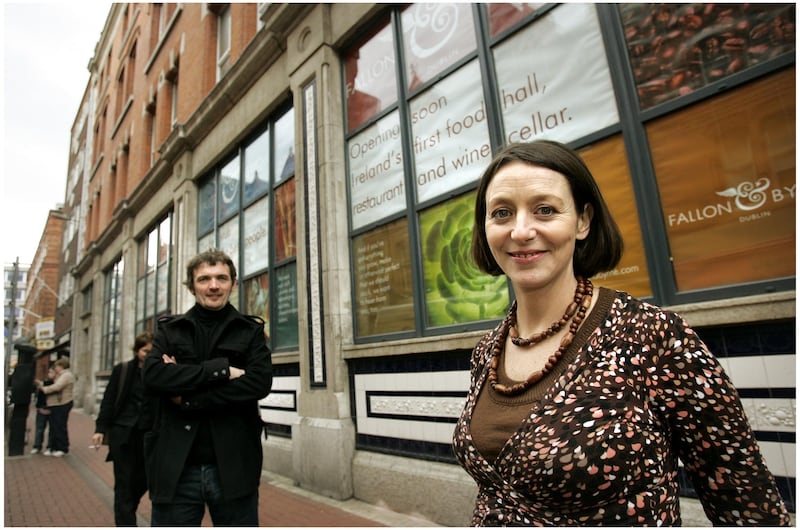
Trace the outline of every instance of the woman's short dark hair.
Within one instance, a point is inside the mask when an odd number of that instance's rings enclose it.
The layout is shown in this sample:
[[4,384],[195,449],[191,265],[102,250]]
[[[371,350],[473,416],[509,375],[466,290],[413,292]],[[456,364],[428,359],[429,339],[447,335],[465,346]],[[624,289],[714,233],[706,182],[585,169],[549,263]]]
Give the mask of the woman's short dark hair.
[[224,251],[217,249],[208,249],[192,258],[188,263],[186,269],[186,279],[184,283],[193,293],[193,283],[195,270],[202,264],[215,265],[218,263],[222,263],[228,266],[232,282],[236,282],[236,269],[232,260]]
[[136,336],[134,342],[132,349],[135,356],[141,348],[153,342],[153,334],[149,331],[144,331]]
[[601,272],[612,270],[619,262],[624,247],[621,233],[606,204],[594,178],[586,165],[576,152],[562,143],[546,140],[540,140],[528,143],[512,143],[500,150],[483,173],[477,191],[474,226],[471,251],[475,263],[483,272],[496,276],[504,274],[492,255],[486,236],[485,227],[487,189],[495,174],[505,165],[517,161],[549,169],[566,176],[578,212],[583,213],[587,204],[592,206],[593,212],[588,236],[583,240],[577,240],[573,258],[574,275],[589,278]]

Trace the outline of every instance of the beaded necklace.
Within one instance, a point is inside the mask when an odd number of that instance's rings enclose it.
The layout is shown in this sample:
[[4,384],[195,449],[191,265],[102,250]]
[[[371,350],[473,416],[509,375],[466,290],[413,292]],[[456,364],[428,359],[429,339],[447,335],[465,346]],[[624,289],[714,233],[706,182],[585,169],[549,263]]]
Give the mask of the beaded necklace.
[[[529,338],[520,338],[516,329],[516,301],[513,305],[509,313],[503,321],[498,338],[493,348],[489,366],[488,379],[492,389],[503,395],[510,396],[519,395],[538,382],[552,370],[574,339],[578,328],[583,320],[591,303],[593,288],[591,281],[587,279],[578,278],[574,299],[567,308],[563,316],[544,331],[536,333]],[[568,332],[562,339],[559,346],[548,359],[543,368],[532,373],[522,382],[507,386],[497,381],[497,369],[505,343],[506,336],[516,345],[522,347],[532,346],[557,333],[568,321],[570,324]]]

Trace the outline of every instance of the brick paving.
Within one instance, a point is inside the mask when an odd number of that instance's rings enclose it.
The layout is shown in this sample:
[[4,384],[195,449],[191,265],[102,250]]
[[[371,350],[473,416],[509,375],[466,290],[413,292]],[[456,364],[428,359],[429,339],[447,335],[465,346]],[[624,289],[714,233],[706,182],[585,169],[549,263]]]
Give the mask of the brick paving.
[[[93,418],[78,409],[72,410],[69,420],[70,453],[63,457],[30,455],[35,408],[28,417],[29,434],[24,456],[6,456],[4,464],[4,527],[32,526],[37,527],[106,527],[114,525],[113,508],[113,471],[111,463],[105,461],[107,447],[96,451],[88,447],[94,424]],[[261,482],[259,516],[261,526],[288,527],[368,527],[391,526],[436,526],[431,523],[408,517],[352,500],[341,502],[321,497],[271,479],[266,473]],[[146,494],[137,512],[140,527],[149,525],[151,506]],[[207,514],[201,526],[213,526]]]

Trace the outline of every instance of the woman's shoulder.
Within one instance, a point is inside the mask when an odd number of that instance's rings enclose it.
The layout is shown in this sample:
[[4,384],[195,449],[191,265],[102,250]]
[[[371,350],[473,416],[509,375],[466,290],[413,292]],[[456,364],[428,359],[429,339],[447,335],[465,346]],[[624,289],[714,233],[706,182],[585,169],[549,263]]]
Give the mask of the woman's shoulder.
[[664,333],[671,336],[678,330],[689,330],[689,327],[681,315],[672,310],[664,308],[648,301],[640,299],[624,291],[607,289],[614,297],[607,320],[611,324],[630,331],[638,329],[640,333]]

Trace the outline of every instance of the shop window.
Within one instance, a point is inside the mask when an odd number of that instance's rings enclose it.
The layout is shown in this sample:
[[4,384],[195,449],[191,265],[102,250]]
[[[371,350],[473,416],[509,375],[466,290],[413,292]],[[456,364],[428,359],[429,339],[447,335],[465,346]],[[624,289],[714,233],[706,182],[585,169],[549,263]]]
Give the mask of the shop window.
[[795,69],[791,68],[651,122],[647,126],[676,282],[679,290],[683,291],[795,276],[796,143]]
[[291,109],[274,119],[270,120],[254,135],[241,145],[201,183],[198,192],[198,250],[203,251],[213,247],[220,248],[230,255],[236,265],[239,278],[239,289],[235,289],[231,297],[231,303],[245,313],[259,316],[265,320],[265,330],[274,349],[295,349],[299,344],[297,310],[295,189],[293,138],[293,113]]
[[619,11],[623,24],[640,106],[645,109],[690,93],[711,83],[728,77],[781,55],[795,51],[795,3],[775,4],[748,3],[668,4],[637,3],[619,5]]
[[156,318],[170,313],[169,294],[172,290],[171,274],[172,252],[172,215],[170,214],[151,229],[143,239],[139,241],[138,248],[137,286],[136,303],[136,327],[137,333],[145,330],[154,331]]
[[104,274],[103,313],[101,345],[101,352],[98,369],[102,371],[111,370],[118,357],[121,357],[120,342],[120,335],[122,304],[122,290],[124,263],[121,258],[111,266]]

